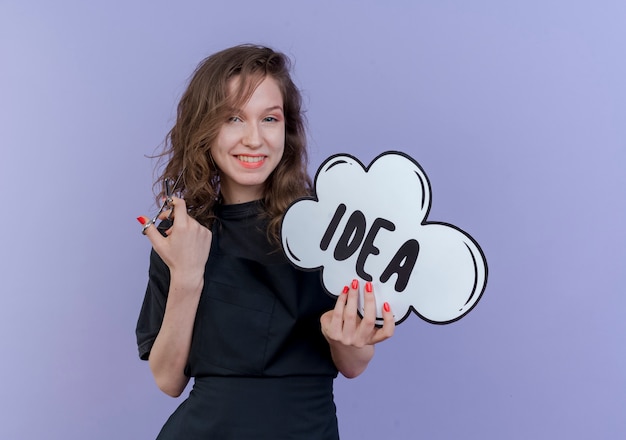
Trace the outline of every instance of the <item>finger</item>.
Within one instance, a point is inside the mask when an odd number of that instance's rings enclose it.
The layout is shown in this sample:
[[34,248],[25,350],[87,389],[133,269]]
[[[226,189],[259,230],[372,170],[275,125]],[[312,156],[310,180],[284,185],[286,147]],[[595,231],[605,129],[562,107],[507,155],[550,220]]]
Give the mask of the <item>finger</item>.
[[158,216],[159,220],[173,220],[174,216],[174,206],[172,205],[168,208],[163,210]]
[[158,231],[155,225],[149,217],[141,216],[137,218],[138,222],[143,225],[142,233],[148,237],[154,247],[156,248],[158,243],[160,243],[160,239],[163,239],[162,235]]
[[359,293],[358,291],[359,287],[359,283],[357,279],[355,279],[351,282],[349,291],[347,295],[348,296],[346,306],[344,310],[343,318],[344,324],[344,329],[354,332],[356,328],[357,320],[357,314]]
[[176,197],[172,197],[172,201],[171,203],[172,207],[172,211],[170,211],[170,218],[178,217],[177,223],[179,225],[186,225],[189,218],[189,216],[187,212],[186,203],[184,199]]
[[383,320],[383,326],[377,330],[373,338],[372,343],[377,343],[385,340],[393,336],[395,329],[395,318],[391,309],[389,303],[385,302],[382,308]]
[[369,340],[374,332],[376,320],[376,302],[372,282],[365,282],[363,298],[363,309],[364,307],[362,318],[358,326],[358,333],[357,337],[364,342]]
[[[162,222],[166,222],[163,226],[169,229],[165,230],[160,226],[160,230],[167,235],[171,235],[171,230],[173,226],[173,221],[177,211],[179,216],[178,225],[181,226],[187,225],[189,217],[184,199],[173,197],[171,197],[168,208],[159,213],[158,217]],[[177,205],[180,208],[176,208]]]
[[365,283],[364,293],[363,312],[363,320],[369,324],[373,326],[375,322],[376,316],[376,303],[375,296],[373,290],[373,284],[369,281]]
[[338,297],[334,308],[333,309],[331,322],[328,328],[329,332],[332,332],[335,336],[341,333],[343,326],[343,317],[348,295],[347,296],[349,288],[345,286],[342,292]]

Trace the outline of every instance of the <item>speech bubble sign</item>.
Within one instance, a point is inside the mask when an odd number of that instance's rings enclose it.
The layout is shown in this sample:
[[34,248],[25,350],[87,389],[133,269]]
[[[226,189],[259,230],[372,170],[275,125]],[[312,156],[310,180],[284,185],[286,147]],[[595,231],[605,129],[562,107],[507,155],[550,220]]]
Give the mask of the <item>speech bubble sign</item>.
[[[321,270],[322,283],[328,293],[336,297],[353,278],[372,282],[376,301],[377,323],[382,324],[382,303],[389,302],[397,325],[405,320],[412,311],[429,323],[446,324],[462,318],[473,308],[482,296],[487,283],[487,265],[485,257],[477,242],[467,233],[452,224],[426,221],[431,205],[431,185],[423,169],[413,158],[401,152],[389,151],[379,155],[367,168],[352,155],[342,154],[331,156],[321,165],[316,174],[314,196],[297,200],[286,210],[281,227],[281,237],[284,253],[292,264],[304,270]],[[359,307],[362,314],[363,294],[361,290]]]

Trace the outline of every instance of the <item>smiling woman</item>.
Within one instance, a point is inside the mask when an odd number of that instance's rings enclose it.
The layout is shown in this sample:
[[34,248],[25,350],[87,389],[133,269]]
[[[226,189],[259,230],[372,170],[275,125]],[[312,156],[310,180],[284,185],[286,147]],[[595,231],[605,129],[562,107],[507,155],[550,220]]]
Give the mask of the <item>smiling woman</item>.
[[161,234],[147,217],[138,218],[152,244],[148,285],[136,330],[140,357],[148,361],[158,387],[170,396],[179,396],[194,376],[193,391],[163,427],[158,439],[306,439],[335,440],[339,436],[333,396],[333,380],[339,371],[348,378],[360,375],[374,355],[374,344],[391,337],[394,327],[393,313],[387,305],[382,312],[385,321],[381,329],[375,325],[376,307],[371,283],[366,283],[363,318],[357,312],[359,281],[349,280],[336,301],[324,292],[318,273],[300,271],[290,264],[281,251],[277,230],[286,209],[296,198],[311,194],[311,181],[306,172],[305,137],[300,94],[290,78],[288,58],[268,48],[248,45],[227,49],[206,59],[199,66],[179,104],[177,122],[168,135],[167,164],[160,180],[178,182],[163,191],[168,208],[159,214]]

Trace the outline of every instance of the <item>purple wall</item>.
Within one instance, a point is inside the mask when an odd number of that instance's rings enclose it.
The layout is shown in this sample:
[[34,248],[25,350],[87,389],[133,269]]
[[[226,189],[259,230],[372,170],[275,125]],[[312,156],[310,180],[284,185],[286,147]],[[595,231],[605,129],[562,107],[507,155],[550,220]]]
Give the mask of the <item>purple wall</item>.
[[433,203],[429,219],[446,221],[465,229],[481,244],[489,263],[489,282],[483,299],[468,316],[449,326],[433,326],[411,316],[391,340],[380,345],[370,369],[357,380],[337,380],[336,397],[343,439],[395,438],[576,439],[626,437],[626,327],[624,323],[626,154],[626,3],[619,1],[430,2],[423,1],[373,2],[256,2],[208,6],[213,2],[31,1],[4,0],[0,6],[0,180],[3,196],[0,299],[0,378],[0,439],[152,439],[179,401],[165,396],[154,385],[147,365],[137,359],[133,330],[145,287],[149,248],[134,217],[153,212],[151,187],[153,162],[143,157],[154,152],[172,124],[176,102],[193,68],[206,55],[235,43],[256,42],[274,46],[296,57],[296,79],[305,92],[310,124],[312,171],[330,154],[347,151],[367,163],[385,149],[403,150],[422,163],[433,185]]

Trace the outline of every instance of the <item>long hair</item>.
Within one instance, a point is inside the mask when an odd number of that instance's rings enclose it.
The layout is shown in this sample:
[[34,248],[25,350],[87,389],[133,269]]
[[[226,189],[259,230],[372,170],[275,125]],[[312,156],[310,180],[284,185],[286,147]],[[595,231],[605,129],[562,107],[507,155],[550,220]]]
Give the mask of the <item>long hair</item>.
[[[296,198],[310,194],[312,184],[307,172],[306,136],[301,94],[290,77],[290,60],[283,54],[266,47],[253,45],[239,45],[216,53],[203,60],[194,71],[187,88],[178,105],[176,122],[166,137],[165,151],[160,155],[169,159],[155,185],[159,185],[167,178],[176,179],[182,172],[182,177],[175,189],[185,198],[189,214],[202,224],[210,228],[214,215],[214,208],[220,201],[220,173],[212,159],[210,151],[228,114],[230,108],[237,108],[247,102],[259,84],[269,75],[276,81],[282,94],[285,120],[285,145],[283,155],[278,165],[265,182],[263,200],[266,214],[269,218],[267,235],[278,244],[280,222],[287,207]],[[234,77],[238,77],[241,86],[233,97],[228,95],[228,83]],[[165,192],[161,189],[156,199],[161,198]]]

